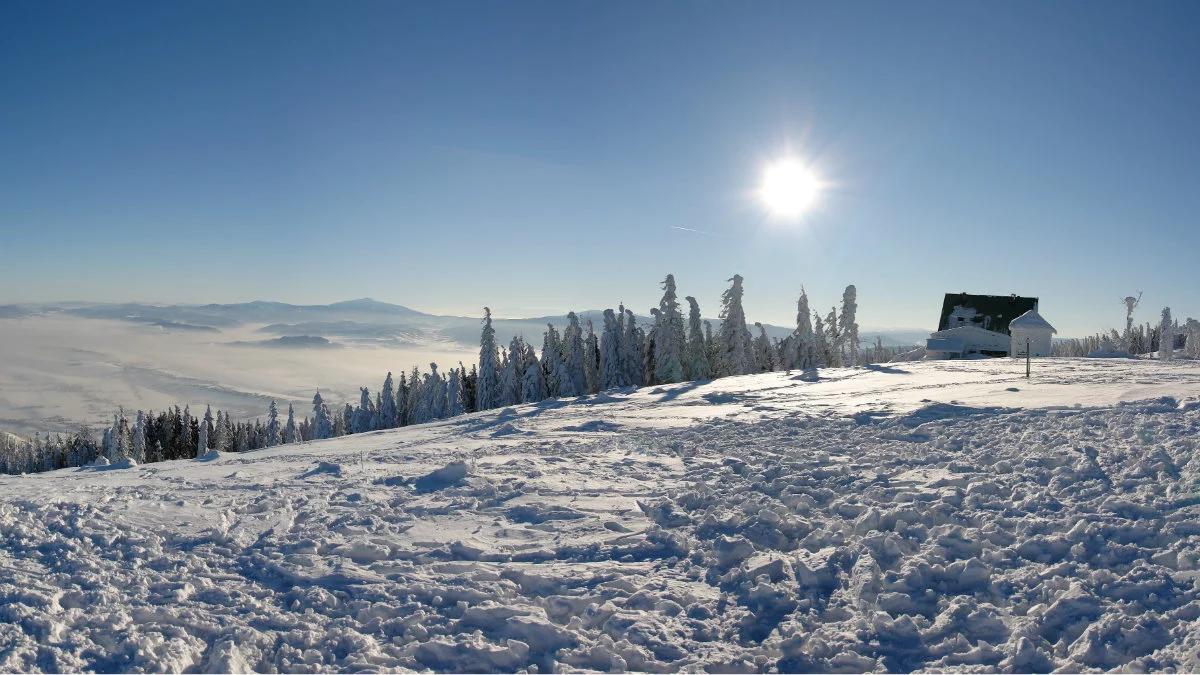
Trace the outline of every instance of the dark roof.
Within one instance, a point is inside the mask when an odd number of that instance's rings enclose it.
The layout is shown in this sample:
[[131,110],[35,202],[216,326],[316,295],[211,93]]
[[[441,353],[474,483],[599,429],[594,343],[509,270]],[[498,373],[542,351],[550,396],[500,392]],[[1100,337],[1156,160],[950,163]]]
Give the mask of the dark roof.
[[950,325],[949,319],[956,307],[964,307],[972,309],[977,313],[969,322],[982,328],[1007,334],[1009,333],[1008,325],[1010,321],[1028,311],[1037,309],[1038,298],[1010,295],[976,295],[965,293],[947,293],[944,298],[938,326],[939,331],[954,327]]

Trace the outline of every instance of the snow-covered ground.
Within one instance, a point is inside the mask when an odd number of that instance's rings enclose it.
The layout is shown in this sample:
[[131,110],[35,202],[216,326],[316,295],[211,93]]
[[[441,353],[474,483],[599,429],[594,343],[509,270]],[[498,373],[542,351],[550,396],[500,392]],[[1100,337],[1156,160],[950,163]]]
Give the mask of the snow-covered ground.
[[1106,360],[1040,360],[1028,382],[1021,362],[991,361],[922,363],[822,371],[818,380],[780,373],[606,394],[573,402],[551,401],[414,427],[241,455],[123,469],[76,469],[0,481],[0,671],[73,670],[133,671],[512,670],[908,671],[913,669],[1197,671],[1200,665],[1200,365]]

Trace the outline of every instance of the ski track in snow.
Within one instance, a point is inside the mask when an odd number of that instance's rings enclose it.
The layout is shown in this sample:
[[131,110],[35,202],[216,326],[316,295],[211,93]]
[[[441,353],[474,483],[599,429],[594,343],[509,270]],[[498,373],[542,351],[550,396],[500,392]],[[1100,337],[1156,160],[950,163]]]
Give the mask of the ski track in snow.
[[782,373],[646,389],[499,410],[417,427],[198,461],[167,462],[129,469],[74,469],[24,477],[0,477],[0,671],[103,671],[600,670],[814,671],[1200,669],[1200,402],[1200,368],[1193,364],[1070,360],[1040,361],[1032,382],[1023,379],[1023,364],[1001,361],[914,364],[822,371],[817,381]]

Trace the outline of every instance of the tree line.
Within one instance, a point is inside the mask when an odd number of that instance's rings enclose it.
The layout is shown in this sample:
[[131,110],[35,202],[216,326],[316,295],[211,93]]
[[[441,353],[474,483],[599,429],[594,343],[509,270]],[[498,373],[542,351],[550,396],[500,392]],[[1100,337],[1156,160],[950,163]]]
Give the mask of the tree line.
[[0,473],[26,473],[93,464],[136,464],[198,457],[210,452],[246,452],[275,446],[419,424],[478,411],[557,398],[585,396],[612,389],[657,385],[774,371],[849,366],[888,360],[898,352],[877,342],[872,348],[862,349],[858,335],[856,287],[847,285],[840,303],[824,315],[811,309],[803,287],[797,301],[796,327],[783,339],[769,337],[762,323],[747,324],[743,307],[744,279],[735,274],[721,297],[717,328],[703,318],[695,297],[679,298],[674,277],[669,273],[661,284],[662,296],[646,327],[639,326],[634,312],[622,306],[604,310],[600,328],[570,312],[562,331],[549,323],[542,337],[541,355],[522,335],[514,336],[506,347],[498,344],[490,309],[484,307],[478,363],[467,369],[462,363],[443,374],[434,362],[424,374],[415,367],[396,378],[389,371],[375,396],[362,386],[358,402],[331,409],[317,390],[309,413],[299,420],[291,403],[283,421],[275,401],[271,401],[264,419],[233,421],[228,413],[208,407],[201,417],[178,405],[160,413],[138,411],[132,417],[120,409],[98,436],[85,426],[70,434],[38,435],[26,441],[0,434]]
[[1052,348],[1052,355],[1058,357],[1114,356],[1136,356],[1155,355],[1160,359],[1169,360],[1175,358],[1177,350],[1182,350],[1183,358],[1200,359],[1200,321],[1190,318],[1181,324],[1177,318],[1173,318],[1170,307],[1163,307],[1157,326],[1149,322],[1135,325],[1133,321],[1133,311],[1140,300],[1140,294],[1137,299],[1130,297],[1126,299],[1127,309],[1125,328],[1123,332],[1113,329],[1082,338],[1075,338],[1056,340]]

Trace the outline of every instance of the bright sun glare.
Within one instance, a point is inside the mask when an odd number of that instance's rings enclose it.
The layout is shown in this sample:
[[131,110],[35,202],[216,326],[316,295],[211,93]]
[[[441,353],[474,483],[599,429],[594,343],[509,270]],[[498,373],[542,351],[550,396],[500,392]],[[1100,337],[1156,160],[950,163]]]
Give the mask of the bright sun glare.
[[815,174],[807,167],[795,158],[784,158],[769,164],[764,171],[759,194],[765,206],[773,215],[783,218],[797,218],[809,210],[815,202],[821,190],[821,183]]

